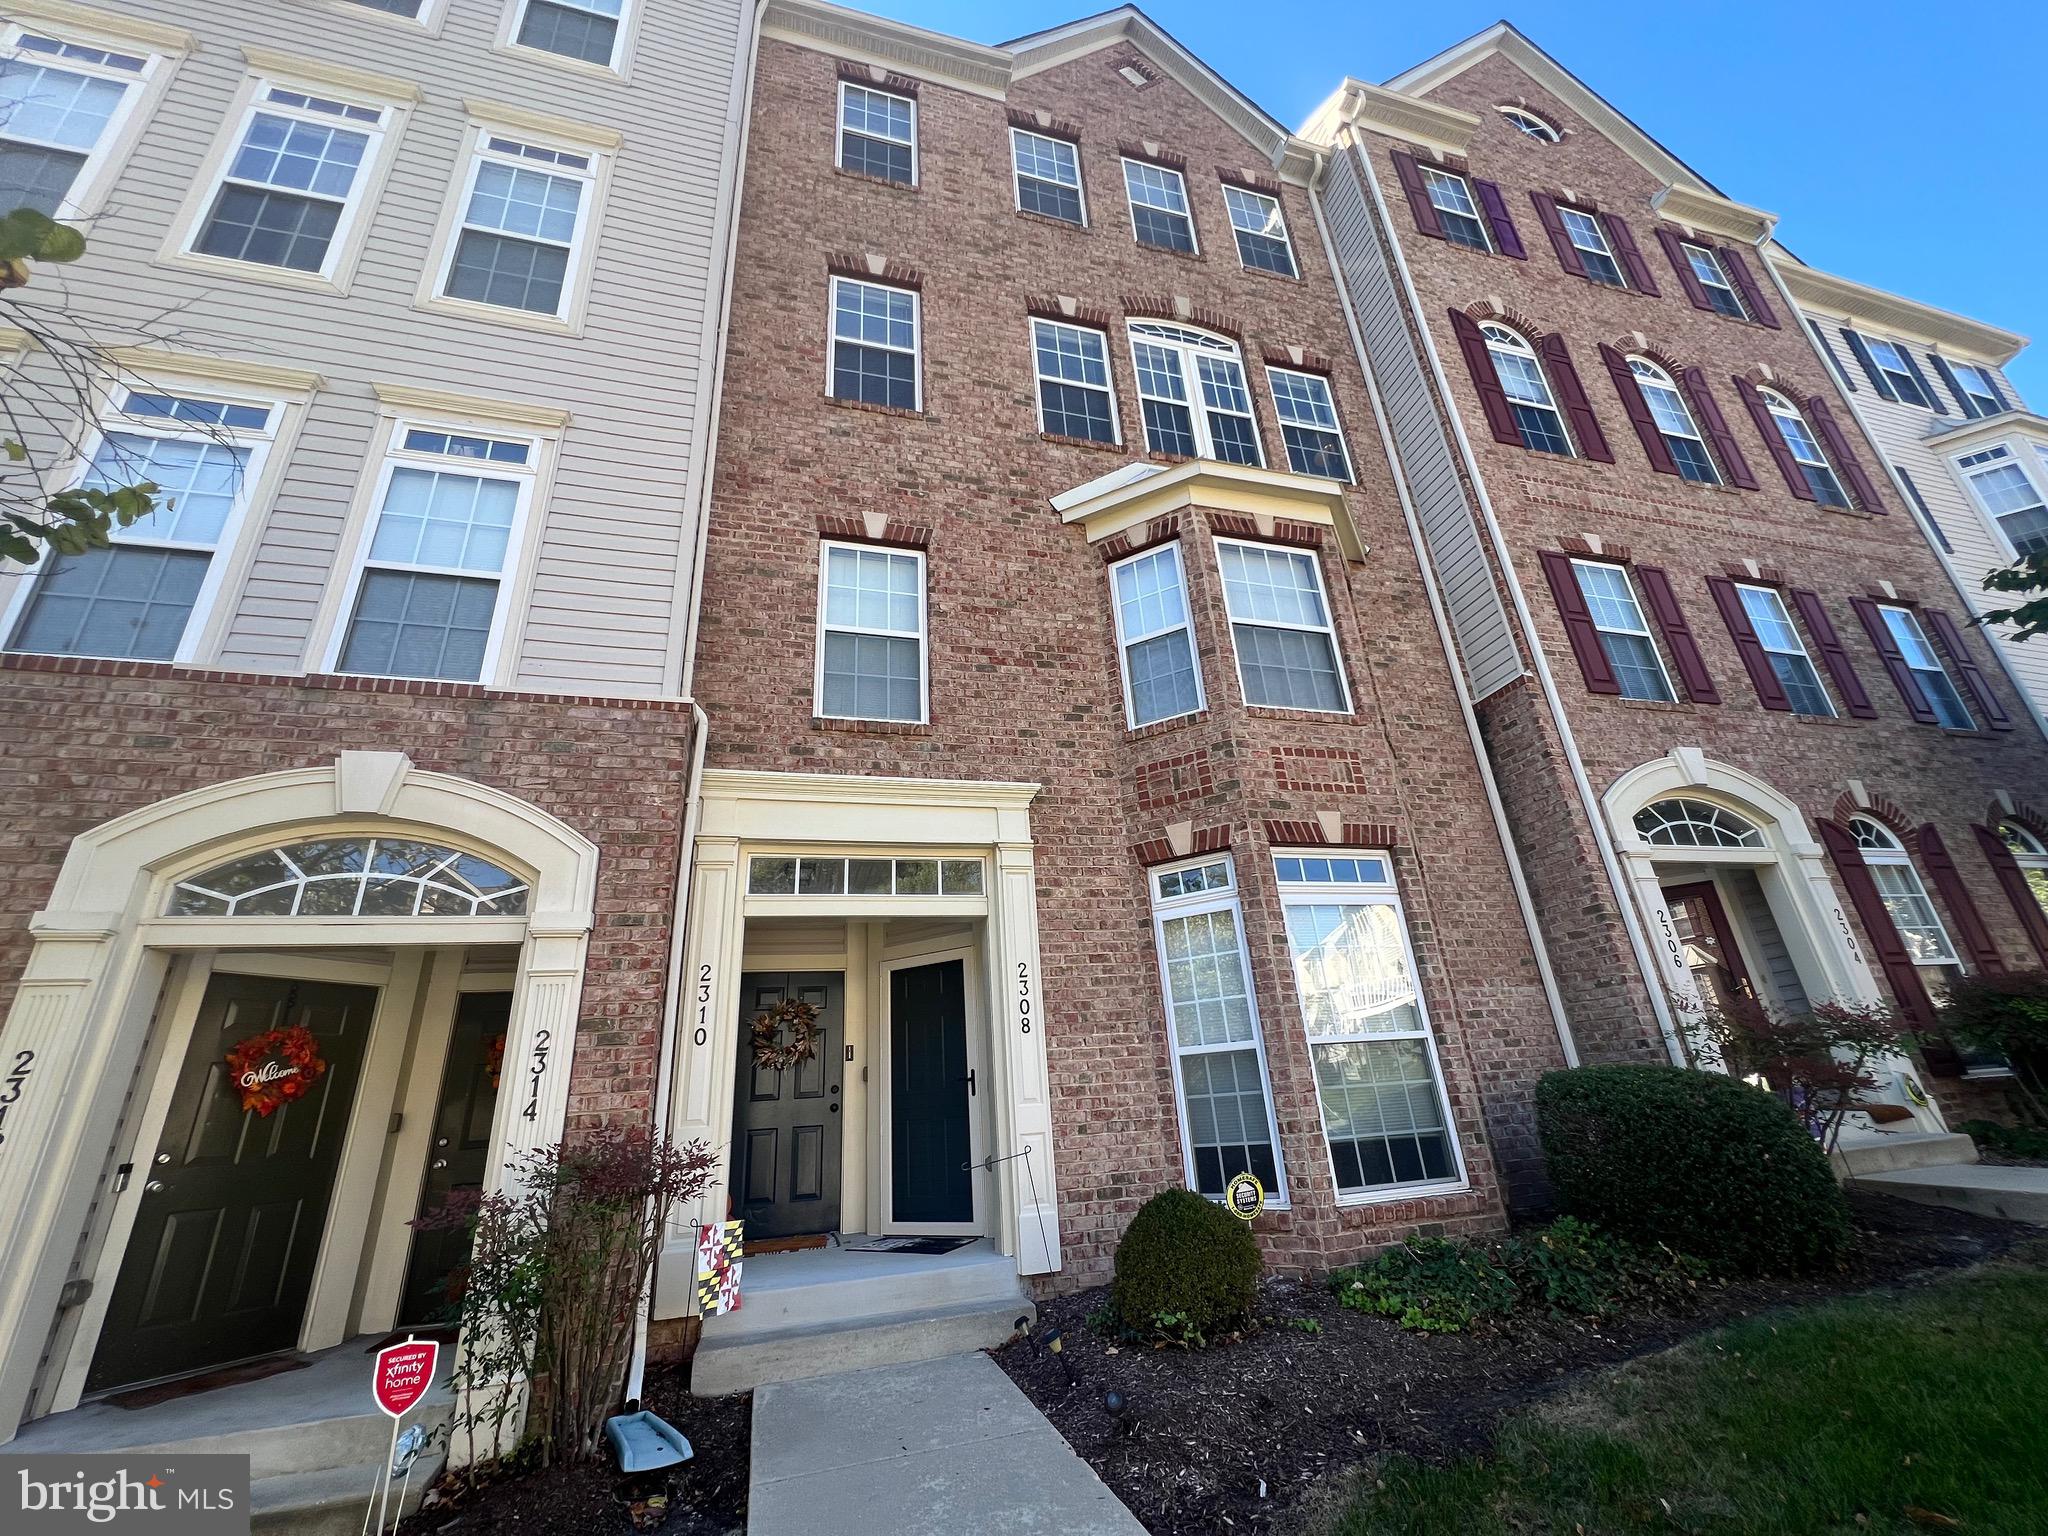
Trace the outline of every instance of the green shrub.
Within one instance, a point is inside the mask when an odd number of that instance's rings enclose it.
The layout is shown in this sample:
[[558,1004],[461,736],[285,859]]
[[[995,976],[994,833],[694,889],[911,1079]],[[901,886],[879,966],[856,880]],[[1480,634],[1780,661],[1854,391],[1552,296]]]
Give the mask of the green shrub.
[[1715,1272],[1792,1273],[1839,1265],[1851,1242],[1847,1207],[1823,1154],[1783,1102],[1768,1092],[1722,1074],[1657,1066],[1593,1066],[1548,1073],[1538,1084],[1536,1104],[1547,1169],[1560,1208],[1644,1245],[1663,1245],[1705,1261]]
[[2048,1131],[2024,1127],[2011,1127],[1984,1120],[1974,1120],[1962,1123],[1958,1129],[1969,1136],[1982,1148],[2010,1156],[2048,1159]]
[[1196,1346],[1247,1321],[1253,1309],[1262,1261],[1248,1225],[1202,1195],[1183,1189],[1170,1189],[1152,1197],[1135,1216],[1121,1238],[1115,1256],[1110,1298],[1117,1325],[1127,1334]]
[[1331,1281],[1342,1306],[1396,1319],[1406,1329],[1428,1332],[1458,1332],[1511,1313],[1519,1300],[1514,1279],[1483,1246],[1440,1238],[1410,1237],[1366,1264],[1336,1272]]

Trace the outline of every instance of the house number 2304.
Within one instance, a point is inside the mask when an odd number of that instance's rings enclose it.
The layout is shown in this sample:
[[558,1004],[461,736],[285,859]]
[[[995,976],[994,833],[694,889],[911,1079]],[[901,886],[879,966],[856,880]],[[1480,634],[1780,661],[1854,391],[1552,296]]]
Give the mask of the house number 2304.
[[1032,1016],[1033,1008],[1029,968],[1027,962],[1018,962],[1016,969],[1017,994],[1016,1003],[1020,1031],[1025,1034],[1031,1033],[1033,1028]]

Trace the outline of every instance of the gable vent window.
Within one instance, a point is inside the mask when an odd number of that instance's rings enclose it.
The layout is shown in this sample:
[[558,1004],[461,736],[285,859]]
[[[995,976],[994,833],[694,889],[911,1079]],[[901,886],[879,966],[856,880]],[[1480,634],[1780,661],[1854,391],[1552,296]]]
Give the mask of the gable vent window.
[[1153,83],[1154,77],[1143,67],[1134,63],[1126,63],[1117,67],[1117,73],[1131,85],[1135,87],[1143,87]]
[[1524,109],[1504,105],[1497,108],[1501,115],[1520,132],[1528,137],[1542,142],[1554,144],[1560,142],[1561,136],[1558,130],[1540,117]]

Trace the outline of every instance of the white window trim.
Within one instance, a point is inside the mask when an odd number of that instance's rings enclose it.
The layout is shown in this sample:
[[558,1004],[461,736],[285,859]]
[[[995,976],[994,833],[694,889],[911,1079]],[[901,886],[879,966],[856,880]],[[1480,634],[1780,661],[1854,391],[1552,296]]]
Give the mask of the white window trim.
[[[1146,868],[1147,890],[1151,905],[1159,988],[1166,1028],[1165,1042],[1171,1063],[1185,1187],[1199,1193],[1181,1066],[1182,1051],[1175,1026],[1167,967],[1164,921],[1226,909],[1233,917],[1252,1030],[1251,1045],[1257,1054],[1279,1189],[1269,1192],[1267,1209],[1291,1209],[1284,1148],[1272,1095],[1271,1076],[1257,994],[1257,980],[1251,965],[1238,879],[1232,856],[1226,851]],[[1231,877],[1227,889],[1169,898],[1158,895],[1158,878],[1179,869],[1204,866],[1222,862]],[[1187,1048],[1190,1055],[1244,1050],[1247,1041],[1223,1045]]]
[[[1988,392],[1992,379],[1992,371],[1987,365],[1958,359],[1949,359],[1950,366],[1964,399],[1958,402],[1969,415],[1969,402],[1974,401],[1982,407],[1978,417],[2000,415],[2009,407],[2001,406],[1996,395]],[[1988,387],[1985,393],[1972,388],[1963,370],[1973,373]]]
[[[75,176],[70,192],[56,215],[61,220],[87,219],[97,214],[127,164],[182,55],[163,51],[162,46],[125,37],[116,26],[99,32],[89,24],[75,25],[32,16],[6,26],[0,33],[0,53],[9,59],[26,58],[69,71],[124,84],[122,99]],[[23,35],[54,38],[62,42],[143,57],[143,69],[135,73],[71,60],[52,59],[22,50],[19,45]]]
[[[560,131],[580,126],[563,122],[553,132],[514,121],[474,115],[466,129],[459,162],[464,168],[443,207],[415,295],[414,308],[514,327],[580,336],[584,333],[592,279],[618,137],[593,128],[585,138]],[[561,308],[553,315],[453,297],[445,293],[475,182],[486,160],[585,181],[562,290]],[[589,168],[548,167],[487,149],[487,142],[495,137],[590,158]]]
[[[1701,432],[1692,404],[1676,378],[1652,359],[1636,354],[1627,354],[1625,360],[1636,379],[1666,389],[1674,398],[1689,430],[1683,433],[1673,432],[1656,419],[1655,412],[1645,396],[1645,408],[1650,410],[1653,425],[1663,438],[1683,437],[1698,444],[1702,456],[1711,468],[1714,477],[1711,482],[1693,482],[1719,485],[1726,483],[1720,462]],[[1646,376],[1638,371],[1638,364],[1651,370],[1651,376]]]
[[[1681,249],[1688,255],[1688,266],[1696,280],[1704,287],[1720,287],[1732,296],[1740,318],[1746,321],[1753,321],[1748,304],[1723,265],[1718,252],[1712,247],[1695,240],[1680,240]],[[1691,261],[1691,253],[1703,254],[1717,276],[1717,281],[1710,282],[1699,273]]]
[[[1198,715],[1208,708],[1202,662],[1193,625],[1193,606],[1180,544],[1176,539],[1117,561],[1108,566],[1110,604],[1116,636],[1120,674],[1122,678],[1127,729],[1136,730]],[[1131,645],[1177,632],[1186,632],[1196,687],[1196,701],[1192,709],[1140,723],[1136,718],[1134,697],[1128,664]],[[1183,617],[1180,623],[1135,636],[1127,633],[1115,574],[1123,567],[1163,553],[1171,556],[1181,593]]]
[[[1873,367],[1886,379],[1898,403],[1941,413],[1938,407],[1922,387],[1910,364],[1905,344],[1885,337],[1864,333],[1864,341],[1870,352]],[[1878,355],[1878,347],[1887,348],[1900,359],[1900,366],[1895,368],[1883,361]]]
[[[2014,563],[2022,557],[2004,527],[2000,514],[1994,513],[1985,502],[1975,482],[2004,464],[2016,464],[2044,507],[2048,507],[2048,463],[2027,439],[2011,439],[1972,448],[1969,453],[1951,456],[1948,462],[1953,474],[1964,483],[1970,504],[2005,556],[2003,563]],[[2005,448],[2006,459],[1965,466],[1960,460],[1985,452],[1988,448]]]
[[[930,717],[931,648],[929,614],[929,568],[925,550],[895,545],[872,545],[840,540],[820,540],[819,546],[814,646],[813,717],[819,719],[871,721],[887,725],[928,725]],[[919,712],[915,720],[906,721],[891,717],[828,714],[824,709],[825,645],[830,555],[833,550],[872,551],[879,549],[891,555],[912,558],[917,565],[919,602]],[[900,631],[864,630],[855,626],[832,625],[834,631],[853,634],[870,633],[896,639],[907,638]]]
[[[1277,882],[1282,911],[1293,905],[1381,905],[1393,908],[1402,940],[1404,957],[1415,986],[1415,1005],[1420,1024],[1418,1031],[1339,1037],[1309,1035],[1291,938],[1287,938],[1287,972],[1303,1022],[1303,1035],[1309,1052],[1310,1076],[1314,1078],[1313,1049],[1318,1044],[1422,1038],[1435,1080],[1456,1171],[1456,1179],[1381,1186],[1336,1195],[1336,1205],[1346,1208],[1460,1193],[1470,1189],[1469,1173],[1422,985],[1422,981],[1390,851],[1323,847],[1315,848],[1274,847],[1268,851],[1274,860],[1284,857],[1317,858],[1339,857],[1380,860],[1388,875],[1384,883]],[[1338,1189],[1333,1150],[1319,1090],[1315,1095],[1332,1190]]]
[[[1841,497],[1843,507],[1853,507],[1854,503],[1842,474],[1828,456],[1826,447],[1800,408],[1788,397],[1768,387],[1760,387],[1758,393],[1778,428],[1780,442],[1795,463],[1824,468],[1832,478]],[[1786,418],[1798,422],[1804,436],[1813,446],[1817,459],[1803,458],[1799,450],[1783,430],[1783,422]]]
[[[1858,847],[1866,866],[1902,867],[1910,875],[1919,898],[1925,902],[1936,931],[1949,951],[1945,958],[1937,956],[1922,958],[1909,952],[1909,957],[1916,966],[1929,969],[1966,968],[1944,919],[1911,857],[1891,829],[1871,817],[1860,816],[1853,819],[1865,822],[1879,830],[1887,838],[1889,846],[1880,848]],[[1897,930],[1897,919],[1885,901],[1888,916]],[[1878,892],[1881,902],[1886,898],[1881,887]],[[1900,943],[1905,942],[1901,932]]]
[[[1645,640],[1656,663],[1668,697],[1662,700],[1635,700],[1635,702],[1679,702],[1682,697],[1676,689],[1653,626],[1649,619],[1633,573],[1629,566],[1613,561],[1582,559],[1574,557],[1571,562],[1581,601],[1586,604],[1589,618],[1597,635],[1609,633],[1628,635]],[[1593,608],[1593,600],[1579,574],[1589,569],[1618,572],[1641,627],[1637,630],[1618,629],[1603,623]],[[1632,698],[1624,693],[1618,697]]]
[[1094,336],[1101,343],[1105,377],[1104,389],[1108,397],[1109,411],[1113,432],[1112,442],[1117,446],[1122,446],[1121,418],[1115,393],[1110,339],[1106,332],[1092,326],[1035,315],[1030,318],[1029,341],[1031,346],[1034,405],[1041,434],[1050,433],[1045,417],[1041,384],[1046,381],[1072,386],[1072,381],[1044,374],[1039,367],[1036,331],[1039,324]]
[[[1937,720],[1936,725],[1948,730],[1978,731],[1984,728],[1977,720],[1968,695],[1950,670],[1950,661],[1920,622],[1918,614],[1913,608],[1898,604],[1879,602],[1877,607],[1895,646],[1900,650],[1903,663],[1917,682],[1937,671],[1945,680],[1968,724],[1956,726]],[[1935,663],[1933,670],[1917,666],[1905,654],[1899,625],[1893,622],[1894,616],[1905,621],[1920,646]],[[1929,708],[1934,709],[1933,699],[1928,697]],[[1920,683],[1922,694],[1926,694],[1925,683]]]
[[[1605,286],[1631,289],[1628,270],[1613,247],[1601,215],[1591,210],[1566,203],[1558,203],[1560,223],[1565,230],[1568,243],[1583,254],[1603,255],[1614,267],[1620,279],[1619,284],[1605,284]],[[1600,242],[1598,246],[1586,246],[1577,236],[1570,222],[1563,217],[1568,213],[1589,221],[1593,227],[1595,238]]]
[[[1065,144],[1074,151],[1076,178],[1074,187],[1079,202],[1081,218],[1073,227],[1086,228],[1090,226],[1084,176],[1081,169],[1079,143],[1048,132],[1012,126],[1010,130],[1010,154],[1015,212],[1033,212],[1036,217],[1053,217],[1025,209],[1022,202],[1021,183],[1025,176],[1017,162],[1018,135]],[[1032,176],[1033,181],[1046,181],[1047,178]],[[1065,183],[1047,182],[1062,187]]]
[[[1229,611],[1227,583],[1222,581],[1220,555],[1217,562],[1219,583],[1223,589],[1225,621],[1230,633],[1240,699],[1248,708],[1286,709],[1292,712],[1345,716],[1354,714],[1354,701],[1349,689],[1348,674],[1320,561],[1315,550],[1218,536],[1212,540],[1217,549],[1229,545],[1269,552],[1277,549],[1306,558],[1325,614],[1325,623],[1319,626],[1297,624],[1274,620],[1239,619]],[[1319,710],[1298,706],[1252,705],[1248,697],[1234,628],[1241,622],[1253,627],[1294,630],[1309,633],[1321,633],[1328,636],[1337,679],[1344,702],[1341,710]]]
[[[1338,440],[1347,472],[1340,484],[1357,484],[1357,473],[1349,452],[1348,440],[1343,429],[1341,415],[1336,409],[1333,384],[1329,376],[1298,368],[1284,367],[1268,363],[1266,367],[1269,389],[1274,401],[1275,421],[1281,432],[1281,447],[1286,450],[1285,429],[1291,425],[1308,430],[1331,430]],[[1289,421],[1280,411],[1278,391],[1273,389],[1274,376],[1282,374],[1298,378],[1314,379],[1320,382],[1329,398],[1329,403],[1335,425],[1329,429],[1314,425]],[[1292,463],[1290,458],[1287,465],[1292,473]]]
[[422,0],[418,13],[413,16],[400,15],[352,0],[307,0],[320,8],[403,28],[415,35],[422,33],[430,37],[439,37],[445,20],[448,0]]
[[504,10],[493,46],[493,51],[610,80],[630,81],[641,12],[645,8],[640,0],[624,0],[615,35],[613,54],[609,62],[601,64],[530,46],[516,41],[530,0],[505,0]]
[[[1226,223],[1230,228],[1242,270],[1260,272],[1270,276],[1290,277],[1298,280],[1301,276],[1300,263],[1293,244],[1283,205],[1280,199],[1270,194],[1232,182],[1221,182],[1226,208]],[[1229,198],[1231,192],[1271,205],[1279,225],[1278,239],[1286,252],[1290,268],[1288,273],[1275,273],[1269,268],[1253,266],[1245,260],[1237,238],[1241,232],[1230,215]]]
[[1256,468],[1265,468],[1264,442],[1241,346],[1233,339],[1178,322],[1145,317],[1126,322],[1126,337],[1131,353],[1135,388],[1140,408],[1141,439],[1152,452],[1143,416],[1143,402],[1149,398],[1144,392],[1142,376],[1137,366],[1136,348],[1141,342],[1171,352],[1176,359],[1187,398],[1182,402],[1163,402],[1184,405],[1189,411],[1199,459],[1226,462],[1217,455],[1207,416],[1209,411],[1198,368],[1193,360],[1202,352],[1186,343],[1154,335],[1138,333],[1139,325],[1163,325],[1197,334],[1227,346],[1243,383],[1248,408],[1245,416],[1251,425],[1253,441],[1259,453]]
[[[847,170],[844,153],[846,137],[851,130],[845,124],[846,93],[849,87],[905,103],[909,108],[910,134],[911,177],[909,182],[889,184],[916,187],[921,184],[920,123],[917,98],[870,83],[840,79],[835,96],[834,168]],[[877,138],[876,135],[862,133],[862,137]],[[856,176],[868,173],[853,171]]]
[[[911,301],[914,412],[924,410],[922,356],[922,296],[919,290],[879,280],[833,274],[828,283],[828,298],[825,320],[825,345],[824,394],[831,399],[847,399],[833,394],[837,347],[843,339],[852,345],[873,346],[880,350],[895,351],[902,350],[882,343],[863,342],[839,337],[836,332],[837,294],[842,284],[849,283],[907,294]],[[850,404],[869,404],[873,403],[848,399]]]
[[[1767,597],[1793,640],[1797,650],[1789,651],[1771,646],[1760,629],[1756,631],[1759,647],[1767,654],[1797,655],[1805,660],[1814,680],[1828,706],[1826,718],[1837,718],[1839,712],[1821,669],[1814,661],[1803,636],[1780,592],[1776,588],[1756,583],[1735,582],[1739,603],[1743,593],[1755,592]],[[1750,618],[1751,626],[1755,629],[1755,620]]]
[[[359,598],[370,550],[393,468],[403,465],[494,474],[524,481],[499,581],[492,631],[476,686],[507,687],[514,681],[527,622],[532,586],[559,450],[559,428],[538,428],[529,422],[474,413],[384,405],[349,513],[346,531],[336,551],[335,569],[347,575],[328,584],[309,642],[311,670],[330,674],[336,669]],[[405,433],[414,429],[526,441],[533,445],[527,466],[496,464],[409,452],[401,446]],[[488,572],[450,572],[486,580]]]
[[[1484,209],[1468,177],[1439,165],[1419,164],[1425,197],[1440,218],[1445,214],[1472,219],[1480,230],[1483,251],[1496,254],[1495,237]],[[1435,200],[1435,184],[1431,177],[1439,177],[1459,183],[1463,187],[1472,211],[1444,207]],[[1454,240],[1453,244],[1464,244]]]
[[[1517,404],[1533,410],[1547,410],[1554,418],[1558,434],[1568,446],[1566,456],[1577,458],[1582,456],[1541,356],[1530,341],[1518,331],[1500,321],[1488,320],[1480,323],[1482,338],[1487,345],[1489,363],[1493,366],[1496,380],[1508,402],[1511,416]],[[1498,364],[1493,355],[1496,348],[1514,355],[1528,358],[1544,390],[1545,399],[1541,403],[1519,400],[1508,392]],[[1525,451],[1548,452],[1552,451],[1530,447],[1525,441],[1521,444]],[[1522,430],[1516,422],[1518,438]]]
[[1171,254],[1178,254],[1170,249],[1141,239],[1137,230],[1137,212],[1139,207],[1132,192],[1127,166],[1138,165],[1175,178],[1180,185],[1184,216],[1188,225],[1193,255],[1201,255],[1201,245],[1185,173],[1179,169],[1151,161],[1137,159],[1120,155],[1120,178],[1126,195],[1127,211],[1131,219],[1134,244],[1146,250],[1164,250]]

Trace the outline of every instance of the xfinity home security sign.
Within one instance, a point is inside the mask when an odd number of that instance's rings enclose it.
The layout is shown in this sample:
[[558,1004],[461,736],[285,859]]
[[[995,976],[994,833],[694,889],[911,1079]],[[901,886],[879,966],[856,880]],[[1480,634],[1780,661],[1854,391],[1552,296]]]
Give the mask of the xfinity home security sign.
[[250,1459],[245,1455],[178,1455],[168,1458],[137,1454],[72,1455],[52,1454],[17,1456],[0,1454],[0,1530],[11,1536],[201,1536],[249,1536]]

